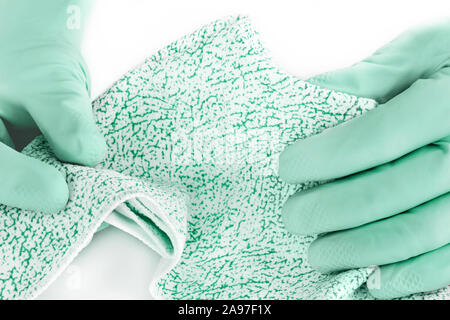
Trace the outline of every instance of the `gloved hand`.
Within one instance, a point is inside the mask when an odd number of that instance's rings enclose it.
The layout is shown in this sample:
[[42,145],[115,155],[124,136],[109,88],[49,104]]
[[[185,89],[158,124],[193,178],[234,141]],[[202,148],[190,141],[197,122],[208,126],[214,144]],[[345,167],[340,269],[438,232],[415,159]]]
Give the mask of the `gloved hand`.
[[296,234],[315,234],[326,233],[312,243],[308,255],[311,266],[323,273],[367,266],[381,266],[370,282],[380,284],[369,289],[373,296],[380,298],[392,298],[440,288],[450,283],[450,147],[450,20],[443,23],[407,32],[378,51],[372,56],[346,69],[317,76],[310,81],[327,88],[377,100],[380,106],[357,118],[289,146],[281,155],[279,173],[282,179],[290,183],[336,179],[291,197],[284,206],[282,216],[287,229]]
[[80,51],[83,21],[89,8],[89,0],[41,0],[37,1],[21,0],[0,0],[0,203],[32,210],[55,212],[63,208],[68,200],[68,188],[64,178],[58,170],[37,160],[26,157],[13,149],[12,142],[2,119],[20,127],[38,126],[57,157],[63,161],[86,165],[94,165],[101,161],[106,151],[106,145],[94,122],[88,90],[88,76]]

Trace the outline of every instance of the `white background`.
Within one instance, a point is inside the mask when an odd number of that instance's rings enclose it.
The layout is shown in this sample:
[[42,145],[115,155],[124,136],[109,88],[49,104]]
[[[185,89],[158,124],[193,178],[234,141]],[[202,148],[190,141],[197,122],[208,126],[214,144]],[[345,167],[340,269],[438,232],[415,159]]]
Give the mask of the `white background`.
[[[96,0],[89,22],[83,51],[91,72],[93,98],[99,95],[123,74],[160,48],[212,21],[233,14],[244,14],[250,17],[277,64],[284,70],[303,78],[333,69],[344,67],[364,58],[406,29],[424,23],[430,23],[450,16],[450,0],[409,1],[403,0],[379,0],[375,1],[355,0],[299,0],[295,1],[235,0]],[[143,299],[150,298],[147,289],[158,256],[137,240],[118,230],[111,227],[97,234],[90,245],[78,256],[72,264],[40,298],[69,298],[128,298]]]

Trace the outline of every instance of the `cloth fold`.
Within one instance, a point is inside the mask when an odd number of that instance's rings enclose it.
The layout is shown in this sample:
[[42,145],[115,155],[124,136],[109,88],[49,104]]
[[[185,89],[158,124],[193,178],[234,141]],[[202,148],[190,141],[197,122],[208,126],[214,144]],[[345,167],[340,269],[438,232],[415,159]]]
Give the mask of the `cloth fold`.
[[[287,185],[277,177],[279,153],[289,144],[359,115],[377,106],[374,101],[320,88],[286,73],[274,65],[246,17],[230,17],[207,25],[161,50],[123,77],[93,103],[96,120],[107,141],[108,151],[106,159],[95,169],[59,163],[41,137],[31,143],[23,153],[53,165],[66,175],[71,195],[67,207],[55,216],[0,206],[0,298],[33,298],[53,280],[88,243],[103,221],[134,235],[164,257],[149,290],[157,297],[180,299],[254,298],[277,299],[324,299],[371,298],[363,286],[373,268],[358,269],[335,274],[321,274],[311,269],[307,262],[306,249],[315,237],[290,235],[281,224],[280,209],[290,195],[316,184]],[[443,298],[448,296],[448,289],[432,293],[416,295],[411,298]]]

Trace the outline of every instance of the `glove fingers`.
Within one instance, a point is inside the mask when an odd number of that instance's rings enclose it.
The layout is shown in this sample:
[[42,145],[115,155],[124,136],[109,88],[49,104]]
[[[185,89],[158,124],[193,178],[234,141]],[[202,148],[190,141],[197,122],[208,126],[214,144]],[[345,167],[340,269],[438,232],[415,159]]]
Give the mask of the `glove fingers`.
[[297,194],[291,197],[283,207],[282,216],[287,229],[293,233],[306,234],[316,234],[352,228],[400,213],[433,199],[450,191],[450,181],[445,173],[450,172],[450,142],[442,141],[435,144],[426,146],[388,164],[319,186]]
[[284,150],[280,157],[279,170],[280,177],[289,183],[297,183],[316,180],[323,180],[337,178],[363,171],[396,159],[421,147],[443,138],[450,134],[450,108],[448,104],[450,100],[450,68],[446,68],[435,74],[429,79],[418,81],[407,90],[379,107],[357,118],[325,131],[307,139],[298,141]]
[[64,208],[67,202],[69,193],[67,185],[61,173],[56,169],[35,159],[30,158],[12,149],[4,144],[0,143],[0,203],[24,209],[40,211],[50,213],[54,213]]
[[310,82],[332,89],[360,96],[374,99],[381,103],[385,102],[406,89],[416,80],[427,77],[449,61],[450,51],[450,39],[448,32],[450,25],[450,19],[439,24],[406,32],[390,43],[380,49],[370,57],[350,67],[321,75],[309,79]]
[[404,296],[415,293],[436,290],[441,288],[450,284],[450,243],[438,249],[410,259],[401,262],[383,266],[368,279],[368,285],[370,293],[375,297],[381,299],[390,299]]
[[91,104],[86,89],[81,87],[79,79],[59,79],[53,88],[47,88],[35,99],[26,104],[28,110],[58,158],[63,161],[92,166],[97,164],[104,158],[106,150],[106,145],[103,137],[96,126],[93,115]]
[[323,272],[329,272],[361,267],[366,267],[376,265],[383,265],[402,261],[438,248],[450,242],[450,234],[447,229],[450,222],[450,194],[446,194],[422,205],[393,217],[352,229],[328,234],[315,240],[309,248],[309,262],[316,269]]

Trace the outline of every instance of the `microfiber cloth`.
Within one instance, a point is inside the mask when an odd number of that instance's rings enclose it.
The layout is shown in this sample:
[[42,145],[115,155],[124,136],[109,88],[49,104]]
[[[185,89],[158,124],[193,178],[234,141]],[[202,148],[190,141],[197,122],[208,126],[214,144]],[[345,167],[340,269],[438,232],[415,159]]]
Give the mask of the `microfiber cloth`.
[[[161,263],[150,286],[150,292],[158,298],[179,299],[263,299],[371,299],[364,284],[373,269],[367,268],[332,274],[321,274],[311,269],[306,258],[306,250],[314,237],[288,234],[281,222],[280,209],[289,196],[315,184],[289,185],[280,181],[277,175],[279,154],[287,145],[345,121],[376,107],[375,101],[324,89],[285,73],[273,63],[247,18],[232,17],[212,23],[173,43],[149,58],[144,63],[127,74],[92,104],[96,120],[107,141],[108,151],[106,159],[94,169],[58,162],[42,137],[36,138],[23,152],[58,168],[65,176],[70,188],[70,199],[65,210],[53,215],[0,206],[0,298],[34,298],[51,283],[89,242],[102,223],[109,223],[133,235],[162,255]],[[415,295],[409,298],[428,299],[450,298],[448,287],[435,292]]]

